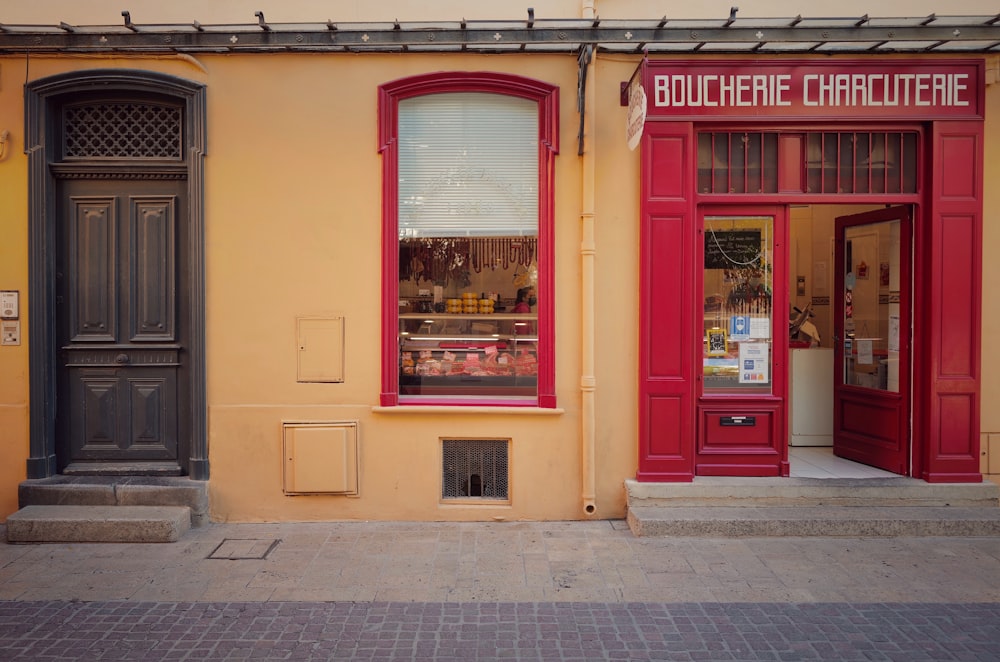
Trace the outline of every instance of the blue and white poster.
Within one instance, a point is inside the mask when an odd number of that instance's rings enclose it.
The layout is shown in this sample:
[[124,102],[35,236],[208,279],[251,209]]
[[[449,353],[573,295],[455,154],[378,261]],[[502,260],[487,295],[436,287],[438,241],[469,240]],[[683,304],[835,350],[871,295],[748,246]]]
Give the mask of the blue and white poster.
[[750,328],[751,324],[749,315],[735,315],[730,317],[730,325],[729,334],[730,340],[734,340],[738,341],[750,339]]

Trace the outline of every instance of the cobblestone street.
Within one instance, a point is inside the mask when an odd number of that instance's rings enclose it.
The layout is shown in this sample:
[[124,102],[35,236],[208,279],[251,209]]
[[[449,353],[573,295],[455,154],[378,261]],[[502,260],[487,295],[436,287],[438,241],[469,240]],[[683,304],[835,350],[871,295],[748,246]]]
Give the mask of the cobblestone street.
[[177,544],[0,544],[0,660],[883,660],[1000,660],[1000,540],[992,538],[635,538],[621,521],[534,523],[423,523],[215,524],[191,531]]

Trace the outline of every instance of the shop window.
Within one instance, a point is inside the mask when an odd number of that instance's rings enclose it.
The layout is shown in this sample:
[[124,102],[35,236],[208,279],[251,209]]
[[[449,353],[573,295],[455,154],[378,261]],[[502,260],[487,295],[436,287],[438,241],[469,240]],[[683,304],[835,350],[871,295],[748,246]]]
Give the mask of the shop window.
[[773,217],[706,217],[704,221],[703,330],[703,381],[705,393],[737,393],[770,394],[772,390],[773,269],[772,262],[774,240]]
[[744,132],[712,132],[699,134],[698,151],[698,189],[704,193],[776,193],[778,182],[777,174],[778,162],[778,135],[774,133]]
[[806,134],[805,142],[807,151],[806,170],[807,191],[817,193],[916,193],[916,156],[917,134],[913,132],[824,132]]
[[383,147],[386,198],[384,208],[383,404],[553,405],[551,179],[556,88],[514,77],[454,74],[410,79],[382,87]]
[[698,134],[698,191],[704,194],[776,194],[783,182],[781,192],[790,193],[786,183],[795,182],[794,191],[817,194],[915,194],[917,183],[917,150],[918,136],[916,132],[886,132],[882,131],[779,133],[739,132],[702,132]]

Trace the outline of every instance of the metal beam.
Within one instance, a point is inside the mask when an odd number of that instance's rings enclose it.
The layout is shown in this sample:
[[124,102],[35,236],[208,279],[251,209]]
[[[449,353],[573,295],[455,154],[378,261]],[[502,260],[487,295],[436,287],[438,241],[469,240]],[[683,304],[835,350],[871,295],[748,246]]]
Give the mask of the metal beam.
[[950,45],[963,52],[992,52],[1000,38],[1000,22],[990,16],[977,22],[941,24],[941,17],[921,25],[911,21],[893,24],[886,18],[873,25],[870,18],[846,19],[830,27],[797,17],[780,26],[751,24],[748,18],[726,25],[729,21],[677,22],[658,20],[629,22],[573,21],[552,22],[533,19],[517,22],[452,22],[435,26],[394,22],[364,25],[343,23],[269,24],[258,11],[258,23],[238,26],[209,26],[196,22],[180,25],[138,25],[124,12],[125,26],[74,26],[63,23],[50,26],[0,25],[0,53],[64,52],[150,52],[397,51],[409,48],[422,51],[518,52],[525,51],[578,53],[583,45],[614,52],[641,50],[679,52],[699,50],[701,44],[711,44],[713,52],[750,52],[764,44],[782,44],[781,52],[807,52],[822,44],[837,44],[837,52],[869,52],[872,43],[882,43],[881,51],[920,52],[929,44]]

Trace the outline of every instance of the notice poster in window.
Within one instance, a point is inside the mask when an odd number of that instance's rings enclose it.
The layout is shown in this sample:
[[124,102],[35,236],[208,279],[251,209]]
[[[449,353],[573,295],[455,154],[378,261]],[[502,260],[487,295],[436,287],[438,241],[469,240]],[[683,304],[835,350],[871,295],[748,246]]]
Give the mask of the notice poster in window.
[[894,352],[900,351],[900,317],[898,314],[894,315],[890,314],[888,318],[889,331],[888,344],[888,350]]
[[728,345],[726,335],[726,331],[722,329],[714,328],[706,331],[707,356],[726,356],[728,349]]
[[751,317],[747,315],[734,315],[730,317],[729,338],[734,341],[750,340],[750,333]]
[[750,319],[750,337],[753,339],[766,339],[770,337],[770,323],[771,321],[769,317],[754,317]]
[[769,380],[769,343],[741,343],[739,351],[739,384],[766,384]]
[[874,363],[873,356],[873,341],[870,339],[857,339],[857,365],[871,365]]

